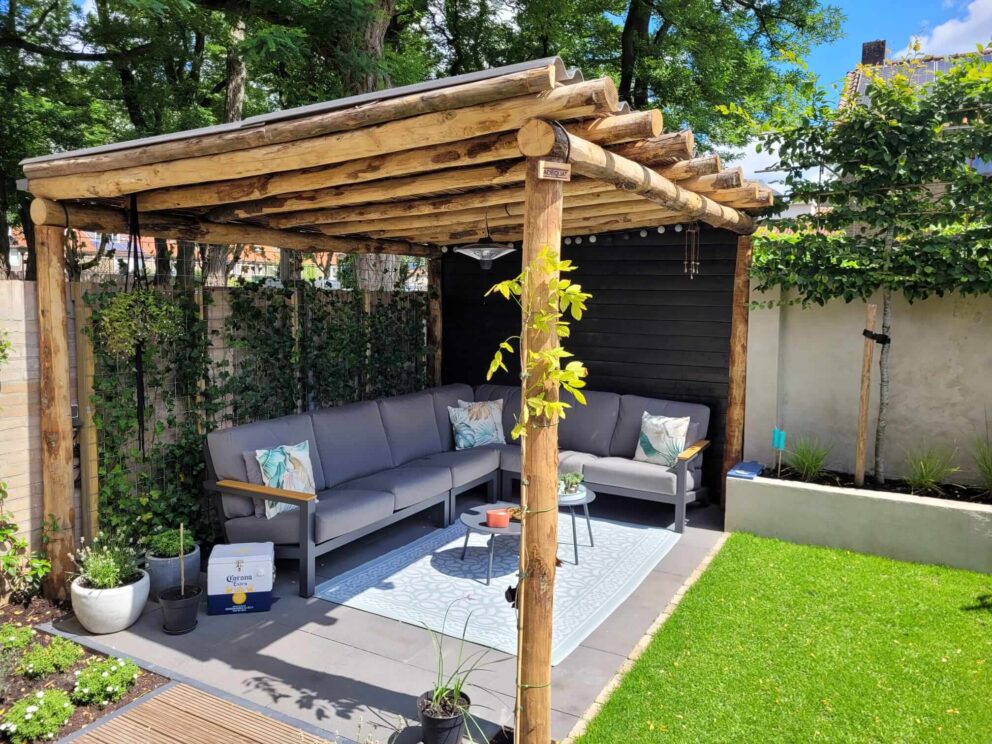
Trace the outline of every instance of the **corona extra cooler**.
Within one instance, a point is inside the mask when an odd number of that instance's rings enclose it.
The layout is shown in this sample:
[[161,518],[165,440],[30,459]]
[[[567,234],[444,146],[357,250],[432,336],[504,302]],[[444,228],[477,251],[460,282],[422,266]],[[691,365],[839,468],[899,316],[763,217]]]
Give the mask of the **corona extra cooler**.
[[208,567],[208,614],[213,615],[268,611],[271,607],[274,570],[274,550],[272,542],[260,543],[245,543],[215,546],[210,555]]

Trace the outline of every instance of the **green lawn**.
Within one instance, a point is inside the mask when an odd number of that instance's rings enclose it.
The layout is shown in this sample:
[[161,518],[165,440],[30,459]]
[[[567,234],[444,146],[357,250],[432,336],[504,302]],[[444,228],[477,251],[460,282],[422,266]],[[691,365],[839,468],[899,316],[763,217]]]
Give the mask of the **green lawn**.
[[899,562],[848,552],[797,545],[739,534],[733,535],[655,638],[579,742],[585,744],[680,741],[685,742],[992,742],[992,575]]

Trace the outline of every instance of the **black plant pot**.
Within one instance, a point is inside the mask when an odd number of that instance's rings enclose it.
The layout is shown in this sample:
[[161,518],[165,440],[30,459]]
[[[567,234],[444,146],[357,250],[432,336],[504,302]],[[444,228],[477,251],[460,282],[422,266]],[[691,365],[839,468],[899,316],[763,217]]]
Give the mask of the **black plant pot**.
[[159,600],[163,613],[163,631],[172,635],[178,635],[188,633],[196,627],[199,604],[202,588],[195,586],[187,587],[184,592],[177,586],[162,591],[159,595]]
[[[465,725],[465,718],[463,714],[441,717],[432,715],[426,710],[431,697],[431,692],[424,692],[418,699],[418,709],[422,731],[422,744],[461,744]],[[466,709],[470,706],[470,699],[463,693],[460,697],[461,708]]]

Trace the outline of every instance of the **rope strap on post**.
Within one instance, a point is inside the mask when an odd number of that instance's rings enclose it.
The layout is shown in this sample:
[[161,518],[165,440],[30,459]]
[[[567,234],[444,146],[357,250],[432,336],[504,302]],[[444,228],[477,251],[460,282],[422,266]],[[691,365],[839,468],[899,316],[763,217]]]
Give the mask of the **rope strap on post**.
[[864,337],[872,340],[881,345],[885,345],[890,344],[891,340],[890,336],[888,334],[876,333],[866,328],[862,332]]

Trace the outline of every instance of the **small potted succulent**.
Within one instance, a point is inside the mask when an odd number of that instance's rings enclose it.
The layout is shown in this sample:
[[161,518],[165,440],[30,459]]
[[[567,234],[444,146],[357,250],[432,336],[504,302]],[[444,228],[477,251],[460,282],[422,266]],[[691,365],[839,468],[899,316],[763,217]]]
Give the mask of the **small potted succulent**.
[[584,477],[581,473],[575,473],[571,472],[562,474],[559,479],[559,495],[568,497],[578,495],[584,491],[582,484]]
[[[178,561],[178,584],[162,590],[159,594],[159,600],[163,613],[163,631],[172,635],[179,635],[192,631],[198,623],[197,617],[200,597],[202,590],[197,584],[186,585],[186,561]],[[177,555],[185,555],[186,539],[182,523],[178,531]],[[197,552],[197,573],[199,569],[199,557]]]
[[84,544],[73,558],[79,573],[70,586],[71,602],[74,614],[84,628],[91,633],[98,634],[114,633],[127,628],[139,619],[149,595],[150,583],[147,572],[138,568],[137,560],[138,556],[133,544],[119,538],[107,538],[100,535],[89,545]]
[[[464,638],[472,612],[466,619],[460,641],[454,670],[449,675],[445,670],[443,641],[444,635],[428,628],[437,658],[437,672],[434,686],[417,698],[417,706],[421,727],[421,739],[423,744],[461,744],[467,723],[472,724],[485,741],[485,736],[469,711],[471,701],[464,689],[471,674],[484,666],[483,661],[487,653],[485,649],[463,658]],[[456,600],[447,607],[441,629],[446,625],[448,614]],[[470,732],[469,740],[476,741]]]
[[183,550],[180,549],[180,533],[181,529],[167,529],[153,535],[146,540],[146,568],[149,574],[151,585],[150,597],[157,600],[161,592],[166,589],[180,584],[181,565],[186,577],[190,577],[194,585],[200,571],[201,561],[200,549],[190,532],[184,532]]

